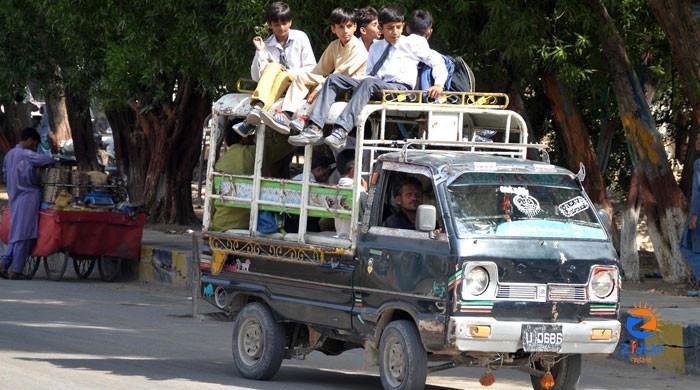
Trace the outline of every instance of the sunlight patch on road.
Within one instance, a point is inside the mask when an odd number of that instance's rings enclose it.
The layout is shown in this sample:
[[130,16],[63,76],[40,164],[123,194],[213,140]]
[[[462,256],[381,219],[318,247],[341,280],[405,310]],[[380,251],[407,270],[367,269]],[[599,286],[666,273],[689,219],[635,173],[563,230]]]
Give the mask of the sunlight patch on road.
[[37,328],[46,328],[69,329],[99,330],[130,333],[135,333],[139,331],[132,329],[126,329],[93,325],[84,325],[72,323],[60,322],[33,323],[29,322],[11,321],[4,321],[0,320],[0,324],[20,327]]
[[56,300],[42,299],[0,299],[0,303],[13,303],[28,304],[51,305],[66,305],[69,304],[65,301]]

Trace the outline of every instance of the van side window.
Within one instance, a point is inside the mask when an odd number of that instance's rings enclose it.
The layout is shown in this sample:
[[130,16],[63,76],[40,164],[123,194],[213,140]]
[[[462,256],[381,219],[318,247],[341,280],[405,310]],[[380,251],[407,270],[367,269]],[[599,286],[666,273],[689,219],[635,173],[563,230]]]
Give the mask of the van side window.
[[382,206],[376,226],[380,226],[394,229],[415,230],[415,219],[418,206],[425,204],[436,204],[432,183],[428,177],[418,174],[410,174],[398,172],[388,172],[389,174],[382,198]]

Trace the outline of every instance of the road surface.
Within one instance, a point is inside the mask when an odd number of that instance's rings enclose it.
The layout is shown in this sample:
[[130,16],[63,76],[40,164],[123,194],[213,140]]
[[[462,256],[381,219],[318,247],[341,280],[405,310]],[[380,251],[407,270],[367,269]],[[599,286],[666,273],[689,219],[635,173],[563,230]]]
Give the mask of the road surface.
[[[232,323],[213,319],[200,321],[189,318],[191,303],[185,292],[159,286],[144,286],[135,282],[110,284],[96,280],[78,281],[69,271],[62,282],[52,282],[45,279],[40,272],[34,281],[9,281],[0,279],[0,389],[130,389],[367,389],[380,388],[380,383],[375,371],[362,370],[361,350],[351,351],[334,358],[316,352],[304,360],[287,361],[272,382],[249,381],[238,377],[232,365],[230,349]],[[697,377],[677,377],[648,368],[629,365],[612,359],[600,358],[586,358],[579,389],[697,389]],[[431,375],[428,380],[430,389],[482,389],[478,382],[481,369],[456,368]],[[503,369],[495,372],[496,382],[490,389],[530,389],[528,374],[519,371]]]

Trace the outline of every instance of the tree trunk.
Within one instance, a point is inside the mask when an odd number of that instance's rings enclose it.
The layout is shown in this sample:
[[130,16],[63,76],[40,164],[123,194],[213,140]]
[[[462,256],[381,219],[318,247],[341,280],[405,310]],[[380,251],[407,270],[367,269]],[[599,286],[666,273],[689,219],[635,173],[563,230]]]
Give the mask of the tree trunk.
[[634,282],[639,282],[640,278],[638,246],[637,243],[637,230],[639,219],[641,205],[641,201],[639,185],[639,178],[637,174],[633,174],[631,182],[628,197],[623,211],[620,242],[620,260],[626,280]]
[[621,125],[621,124],[618,118],[610,118],[602,129],[599,137],[598,146],[596,153],[598,157],[598,162],[601,173],[604,177],[608,166],[610,154],[612,149],[613,138],[616,131]]
[[671,282],[680,282],[686,280],[689,274],[684,260],[679,248],[682,230],[685,219],[685,198],[673,176],[661,138],[657,130],[644,96],[644,92],[638,78],[631,65],[621,36],[601,0],[586,0],[598,21],[597,32],[610,67],[611,79],[635,171],[642,175],[655,200],[654,204],[645,204],[645,208],[653,218],[649,218],[649,232],[654,235],[652,239],[657,260],[664,280]]
[[65,101],[68,121],[70,125],[74,149],[79,168],[86,171],[95,170],[99,170],[99,166],[97,161],[95,141],[90,112],[89,98],[85,94],[65,88]]
[[583,163],[586,170],[586,177],[583,184],[590,198],[596,205],[605,209],[612,218],[613,212],[612,207],[607,195],[604,181],[595,152],[591,144],[589,135],[580,112],[568,90],[554,72],[547,72],[542,77],[544,91],[551,104],[555,122],[559,128],[566,147],[567,164],[569,169],[575,172],[579,170],[579,163]]
[[149,214],[149,222],[156,223],[193,224],[200,222],[194,213],[192,205],[192,175],[199,157],[202,135],[202,123],[210,111],[211,101],[197,89],[198,84],[190,80],[179,80],[175,101],[171,103],[159,104],[152,104],[148,111],[143,111],[140,105],[131,103],[131,114],[121,110],[110,110],[107,115],[115,137],[115,147],[119,168],[128,174],[130,193],[133,202],[142,202]]
[[51,92],[47,94],[45,109],[49,117],[49,124],[50,128],[49,137],[52,149],[59,152],[64,143],[72,138],[71,129],[68,120],[68,114],[66,108],[66,101],[62,87],[55,87]]

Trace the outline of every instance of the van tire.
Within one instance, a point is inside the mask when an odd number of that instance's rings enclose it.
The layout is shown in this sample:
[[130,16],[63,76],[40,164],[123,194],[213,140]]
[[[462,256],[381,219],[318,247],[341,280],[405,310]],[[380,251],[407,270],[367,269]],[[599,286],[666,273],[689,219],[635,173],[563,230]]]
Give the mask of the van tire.
[[237,370],[243,378],[258,380],[270,380],[278,371],[284,358],[285,346],[285,334],[284,327],[274,319],[271,310],[265,305],[257,302],[253,302],[246,305],[238,314],[234,322],[232,342],[232,349],[233,359]]
[[418,332],[413,322],[406,320],[399,320],[390,323],[382,332],[379,351],[379,363],[381,383],[385,390],[401,390],[424,389],[427,375],[427,355]]
[[[551,372],[555,382],[554,386],[551,390],[575,390],[578,384],[581,372],[582,364],[582,356],[579,354],[572,354],[560,361],[551,368]],[[545,390],[540,384],[541,377],[536,375],[531,375],[531,382],[534,390]],[[537,363],[536,368],[543,370],[544,368]]]

